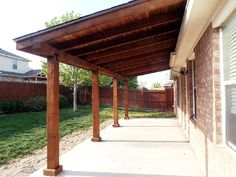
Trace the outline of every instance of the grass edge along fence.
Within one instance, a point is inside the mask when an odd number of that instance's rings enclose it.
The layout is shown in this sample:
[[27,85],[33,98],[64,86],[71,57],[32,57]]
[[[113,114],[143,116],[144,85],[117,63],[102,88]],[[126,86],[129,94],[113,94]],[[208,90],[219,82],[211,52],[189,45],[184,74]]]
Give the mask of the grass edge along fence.
[[[142,90],[144,89],[129,90],[129,108],[138,109],[173,112],[173,88],[167,88],[164,90]],[[38,83],[28,83],[12,82],[0,81],[0,101],[6,100],[25,100],[29,98],[34,97],[41,96],[46,97],[46,84]],[[100,105],[107,105],[112,106],[113,102],[113,88],[107,87],[100,87],[99,91],[100,93]],[[78,103],[82,105],[91,105],[91,87],[79,87],[78,92]],[[73,98],[73,93],[72,89],[60,85],[60,95],[64,95],[68,100],[71,105]],[[118,101],[119,107],[123,107],[123,89],[118,89]]]

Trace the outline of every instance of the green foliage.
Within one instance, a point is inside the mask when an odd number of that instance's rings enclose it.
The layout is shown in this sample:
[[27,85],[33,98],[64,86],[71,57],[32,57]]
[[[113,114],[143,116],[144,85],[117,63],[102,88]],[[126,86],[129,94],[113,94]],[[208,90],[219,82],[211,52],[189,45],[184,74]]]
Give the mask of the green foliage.
[[[42,111],[46,110],[46,98],[42,96],[37,96],[39,97],[31,97],[24,101],[18,100],[5,100],[1,102],[0,103],[0,110],[5,113],[17,113],[25,111],[30,112],[35,112]],[[69,103],[66,97],[60,94],[59,101],[60,108],[67,108],[69,105]]]
[[22,112],[26,109],[24,109],[24,105],[23,101],[19,100],[17,100],[15,101],[17,108],[16,112]]
[[68,65],[61,63],[60,66],[60,82],[61,84],[72,88],[75,82],[76,83],[78,83],[75,85],[87,86],[91,85],[91,71],[89,71],[78,68]]
[[46,98],[42,96],[38,96],[36,97],[32,97],[28,99],[25,101],[24,102],[24,107],[26,111],[32,112],[36,112],[46,110]]
[[[60,77],[60,84],[61,84],[68,87],[73,88],[74,82],[76,81],[78,86],[91,86],[92,84],[91,71],[80,69],[82,68],[77,68],[66,64],[60,63],[59,67]],[[112,82],[112,78],[108,76],[101,74],[99,74],[99,85],[104,87],[108,87],[111,86]],[[47,62],[42,62],[42,69],[41,74],[44,76],[48,75],[47,74]],[[132,82],[131,83],[132,85]]]
[[[129,78],[128,81],[128,88],[131,89],[137,89],[139,87],[137,77],[132,77],[134,78]],[[123,80],[119,80],[118,85],[121,89],[122,88],[124,87],[124,81]]]
[[77,14],[73,11],[69,12],[68,12],[63,15],[60,17],[53,17],[49,22],[45,22],[45,26],[48,28],[61,24],[68,22],[72,20],[77,19],[80,17],[80,14]]
[[22,112],[24,109],[23,102],[18,100],[17,101],[13,100],[5,100],[1,102],[0,105],[0,110],[5,113],[9,113]]
[[99,86],[106,87],[110,87],[112,83],[112,77],[107,76],[102,74],[99,74]]
[[1,104],[1,110],[6,113],[10,110],[10,101],[8,100],[4,100],[6,101],[2,101]]
[[154,83],[153,84],[153,88],[161,88],[163,86],[158,82]]
[[59,107],[62,108],[67,108],[69,105],[68,99],[64,96],[62,95],[60,95],[59,100]]
[[[46,127],[46,111],[42,112],[35,112],[6,115],[0,120],[0,166],[9,162],[10,160],[28,155],[33,153],[37,149],[43,148],[47,144]],[[60,137],[62,137],[73,132],[84,130],[88,130],[92,124],[91,106],[83,106],[79,108],[79,111],[74,112],[70,109],[64,109],[60,110]],[[147,111],[143,111],[129,110],[129,117],[174,117],[174,113],[170,113]],[[113,112],[111,107],[101,107],[100,117],[101,123],[108,119],[113,119]],[[124,117],[124,110],[120,109],[119,112],[119,117],[122,118]]]

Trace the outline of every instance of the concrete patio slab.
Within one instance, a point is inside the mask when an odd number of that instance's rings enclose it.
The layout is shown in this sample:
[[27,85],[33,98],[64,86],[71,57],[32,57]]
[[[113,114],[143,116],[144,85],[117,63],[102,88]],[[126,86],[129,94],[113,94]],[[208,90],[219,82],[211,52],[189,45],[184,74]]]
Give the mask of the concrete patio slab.
[[[137,119],[120,120],[121,127],[117,128],[110,126],[103,130],[101,134],[103,141],[101,142],[91,142],[89,138],[60,157],[60,162],[63,167],[64,171],[57,176],[64,177],[145,177],[203,177],[203,174],[198,165],[187,138],[185,137],[177,119],[170,119],[141,118]],[[31,177],[38,177],[43,176],[42,168],[31,175]]]

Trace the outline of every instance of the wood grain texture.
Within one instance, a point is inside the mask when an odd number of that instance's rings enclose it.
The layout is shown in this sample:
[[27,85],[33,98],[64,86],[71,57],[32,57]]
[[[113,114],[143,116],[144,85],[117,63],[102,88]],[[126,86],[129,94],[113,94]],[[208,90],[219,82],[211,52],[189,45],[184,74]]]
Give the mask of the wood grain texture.
[[59,64],[58,60],[54,57],[50,57],[49,59],[48,57],[48,71],[47,79],[48,77],[47,84],[47,169],[44,170],[44,174],[46,175],[59,173],[62,168],[59,164]]
[[113,78],[113,112],[114,122],[113,127],[119,127],[118,116],[118,82],[117,78]]
[[128,112],[129,103],[128,102],[128,80],[124,80],[124,104],[125,114],[125,118],[123,119],[129,119]]
[[98,71],[93,71],[92,74],[92,108],[93,124],[93,136],[91,140],[97,142],[97,141],[101,141],[100,132],[100,119],[99,114],[100,110],[99,105],[99,82]]

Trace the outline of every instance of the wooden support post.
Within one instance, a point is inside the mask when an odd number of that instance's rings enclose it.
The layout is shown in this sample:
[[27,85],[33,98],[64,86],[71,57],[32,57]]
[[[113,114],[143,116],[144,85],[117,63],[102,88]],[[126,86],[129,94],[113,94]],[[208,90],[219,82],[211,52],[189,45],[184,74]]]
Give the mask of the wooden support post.
[[62,166],[59,165],[59,64],[58,60],[56,56],[52,56],[48,57],[48,62],[47,89],[47,169],[44,169],[43,173],[47,176],[56,176],[61,170],[62,172]]
[[98,71],[93,71],[92,74],[92,106],[93,122],[93,136],[91,140],[95,142],[97,142],[101,141],[100,132],[100,127],[99,108],[99,84]]
[[118,82],[117,78],[113,78],[113,108],[114,122],[113,127],[119,127],[118,118]]
[[125,118],[123,119],[129,119],[128,112],[128,80],[124,80],[124,104],[125,114]]

